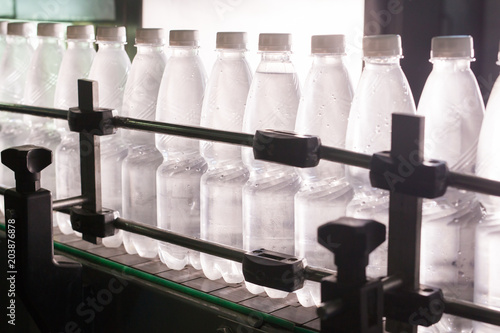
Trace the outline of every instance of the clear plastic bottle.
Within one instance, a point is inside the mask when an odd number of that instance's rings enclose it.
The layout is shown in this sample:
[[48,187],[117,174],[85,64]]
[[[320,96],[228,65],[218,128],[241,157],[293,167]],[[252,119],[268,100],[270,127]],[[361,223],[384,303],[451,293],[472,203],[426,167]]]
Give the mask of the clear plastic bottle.
[[[300,179],[293,167],[285,166],[279,164],[254,160],[252,148],[242,148],[242,155],[244,163],[250,171],[250,178],[243,188],[243,249],[249,251],[264,248],[268,250],[289,254],[294,254],[294,196],[300,185]],[[248,96],[243,125],[244,132],[254,134],[257,129],[269,129],[289,131],[293,131],[295,127],[296,115],[300,97],[300,90],[299,83],[294,66],[290,59],[291,43],[291,34],[259,34],[259,50],[261,54],[261,59],[252,82]],[[285,297],[288,293],[246,282],[247,289],[255,294],[265,291],[269,296],[274,298]]]
[[[478,198],[485,209],[486,215],[476,229],[476,242],[474,268],[474,302],[500,311],[500,289],[498,285],[498,277],[500,277],[500,265],[496,256],[500,251],[500,197],[483,195],[478,194]],[[500,139],[500,133],[498,129],[500,125],[500,76],[496,81],[490,94],[479,137],[477,156],[476,172],[478,176],[500,181],[500,158],[497,153],[495,142]],[[500,329],[496,326],[478,322],[473,322],[474,333],[497,333]],[[500,52],[497,63],[500,66]]]
[[8,21],[0,21],[0,61],[2,59],[7,47],[7,39],[6,41],[7,31]]
[[[26,22],[14,22],[7,25],[7,48],[4,55],[0,63],[0,101],[3,103],[12,103],[21,104],[23,101],[25,85],[29,69],[29,65],[34,52],[31,41],[34,31],[34,24]],[[0,151],[10,147],[22,145],[29,133],[29,128],[25,125],[22,114],[4,112],[0,112]],[[3,186],[10,187],[15,187],[15,181],[13,172],[3,165],[0,165],[0,182]],[[0,200],[0,204],[3,211],[3,200]]]
[[[353,96],[352,86],[343,59],[345,52],[345,40],[344,35],[320,35],[311,37],[311,51],[313,56],[312,65],[304,85],[304,90],[298,108],[295,131],[300,134],[318,135],[324,145],[331,146],[344,149],[349,113]],[[352,200],[353,192],[345,177],[345,169],[343,165],[322,161],[316,168],[297,169],[302,179],[302,183],[299,191],[295,196],[295,254],[299,257],[306,258],[308,265],[326,268],[335,269],[333,254],[317,242],[317,228],[324,223],[345,216],[347,204]],[[296,292],[299,302],[304,306],[312,306],[321,304],[320,283],[305,280],[304,287]]]
[[[228,144],[205,141],[200,142],[201,153],[208,165],[208,169],[201,179],[201,218],[200,237],[204,239],[235,247],[242,248],[242,188],[248,179],[248,170],[242,163],[240,147]],[[249,66],[245,58],[247,35],[243,32],[218,32],[216,41],[217,59],[213,67],[207,86],[202,110],[201,125],[205,127],[231,131],[241,132],[246,101],[252,77]],[[207,277],[214,280],[223,277],[226,282],[231,283],[243,282],[242,265],[238,263],[201,253],[201,264],[204,272]]]
[[[141,131],[124,131],[121,136],[128,148],[128,154],[122,165],[122,179],[123,217],[155,226],[157,225],[156,185],[156,170],[163,160],[161,153],[155,148],[155,134]],[[135,38],[137,53],[134,59],[126,85],[122,112],[123,116],[149,120],[154,120],[160,83],[166,63],[166,56],[164,51],[165,37],[163,29],[137,29]],[[157,241],[140,235],[124,232],[123,241],[126,251],[131,254],[137,253],[141,256],[151,258],[158,254]]]
[[[206,170],[206,162],[200,154],[199,144],[198,140],[187,138],[156,134],[156,146],[163,156],[164,160],[157,171],[157,191],[158,227],[194,237],[200,237],[200,178]],[[198,30],[171,30],[169,43],[171,53],[163,75],[159,93],[155,120],[171,123],[194,126],[199,126],[206,80],[206,73],[198,53]],[[199,252],[190,250],[169,243],[159,242],[159,257],[170,268],[179,270],[189,263],[196,269],[201,269],[200,257]]]
[[[39,107],[54,108],[54,99],[57,79],[63,56],[65,49],[63,37],[64,37],[64,26],[59,23],[39,23],[37,27],[37,35],[38,45],[31,60],[24,93],[24,99],[23,104]],[[57,129],[54,119],[29,115],[25,115],[24,119],[26,123],[30,128],[30,133],[25,142],[27,144],[36,144],[55,151],[61,140],[60,132]],[[41,186],[51,191],[54,198],[57,197],[55,173],[55,163],[53,163],[44,170],[44,175],[41,181]]]
[[[88,79],[98,81],[99,91],[99,107],[115,109],[120,116],[123,100],[124,90],[131,64],[130,60],[124,48],[126,41],[126,27],[97,27],[97,38],[98,50],[91,67]],[[101,151],[101,179],[102,201],[103,207],[122,213],[122,172],[121,165],[127,154],[128,149],[123,142],[119,132],[114,135],[100,137]],[[103,245],[110,247],[119,247],[122,242],[122,231],[118,231],[115,235],[102,239]]]
[[[346,149],[367,154],[388,150],[391,148],[391,135],[392,113],[396,112],[411,114],[415,114],[415,104],[410,87],[400,65],[402,54],[401,39],[399,35],[377,35],[363,37],[363,50],[365,66],[355,92],[349,118],[346,142]],[[346,211],[348,216],[364,219],[373,219],[388,226],[389,192],[371,187],[368,170],[350,166],[346,168],[346,177],[354,190],[354,198],[348,205]],[[387,275],[387,241],[370,254],[367,276],[378,277]]]
[[[451,171],[473,174],[475,170],[477,146],[484,110],[483,100],[475,77],[470,68],[470,63],[473,59],[472,36],[441,36],[432,39],[431,58],[433,69],[426,81],[418,106],[418,114],[425,116],[425,152],[426,159],[436,158],[446,161]],[[441,288],[445,296],[471,301],[473,300],[474,250],[475,229],[482,216],[480,206],[474,193],[449,188],[444,196],[430,200],[424,200],[422,216],[421,269],[420,275],[421,283]],[[472,332],[472,323],[467,319],[444,315],[440,322],[429,328],[418,328],[422,332],[433,332],[437,329],[441,332]]]
[[[93,25],[76,25],[67,27],[67,49],[63,57],[55,90],[54,107],[60,109],[68,109],[72,107],[78,106],[78,92],[77,85],[78,79],[87,78],[91,65],[96,53],[94,46],[95,34]],[[60,132],[62,137],[61,142],[55,151],[56,179],[57,199],[62,199],[76,196],[81,194],[79,139],[79,133],[69,131],[67,121],[63,120],[56,120],[56,126]],[[65,234],[69,234],[73,232],[69,215],[57,212],[56,217],[57,224],[60,230]]]

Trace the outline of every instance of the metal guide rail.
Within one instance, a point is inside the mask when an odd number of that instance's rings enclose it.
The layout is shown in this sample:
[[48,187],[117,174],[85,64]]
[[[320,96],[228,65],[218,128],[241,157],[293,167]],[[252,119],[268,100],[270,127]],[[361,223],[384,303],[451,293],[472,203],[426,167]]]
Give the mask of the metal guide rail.
[[[15,218],[25,222],[19,232],[35,234],[28,226],[35,217],[21,212],[39,211],[43,205],[71,214],[72,228],[82,233],[84,240],[97,244],[100,238],[113,235],[117,228],[242,263],[246,281],[290,292],[301,288],[305,279],[322,283],[322,304],[317,310],[318,320],[310,309],[302,309],[309,319],[298,324],[325,332],[383,332],[383,317],[387,332],[416,332],[418,325],[429,326],[439,321],[443,312],[500,326],[500,312],[469,302],[445,298],[439,288],[420,285],[420,234],[422,207],[422,198],[435,198],[443,195],[449,186],[465,190],[500,196],[500,182],[450,171],[444,161],[423,159],[424,117],[393,114],[392,125],[391,151],[367,155],[321,145],[319,137],[269,130],[257,131],[255,135],[178,125],[113,116],[113,110],[98,107],[96,81],[79,80],[79,107],[70,111],[0,104],[0,110],[68,120],[71,131],[79,131],[81,146],[87,147],[86,154],[81,154],[81,196],[52,201],[50,197],[40,198],[45,190],[39,188],[39,174],[50,162],[50,151],[35,146],[25,146],[8,149],[2,152],[2,162],[16,173],[16,189],[1,189],[0,193],[5,193],[6,219]],[[390,191],[388,243],[388,276],[382,279],[368,279],[365,272],[369,253],[386,240],[386,227],[377,221],[342,218],[328,223],[318,228],[318,242],[335,254],[336,272],[305,265],[302,258],[260,249],[249,252],[189,237],[121,218],[115,218],[114,213],[101,205],[99,136],[114,134],[118,128],[137,130],[236,144],[253,148],[255,158],[297,167],[315,167],[321,159],[369,169],[372,186]],[[24,273],[37,274],[29,264],[36,257],[44,256],[45,265],[54,266],[52,255],[52,227],[48,224],[44,232],[36,231],[38,243],[45,241],[51,245],[29,244],[34,239],[26,235]],[[55,262],[54,274],[59,277],[53,286],[72,288],[81,276],[81,268],[78,263]],[[34,300],[32,310],[40,314],[39,325],[62,325],[43,309],[43,307]],[[90,251],[99,249],[68,236],[67,245],[79,244]],[[67,302],[74,305],[82,296],[66,294]],[[31,281],[24,281],[33,288],[45,281]],[[204,278],[206,284],[217,284]]]

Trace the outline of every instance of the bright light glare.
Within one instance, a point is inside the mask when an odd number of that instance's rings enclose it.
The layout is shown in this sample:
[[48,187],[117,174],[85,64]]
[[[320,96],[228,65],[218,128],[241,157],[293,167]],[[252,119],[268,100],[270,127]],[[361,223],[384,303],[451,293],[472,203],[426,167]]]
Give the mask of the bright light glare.
[[215,41],[216,33],[220,31],[246,31],[248,35],[248,59],[253,72],[256,68],[259,58],[257,51],[259,33],[277,33],[284,32],[293,34],[293,60],[302,83],[305,79],[310,65],[310,41],[312,35],[325,34],[346,34],[347,56],[346,65],[355,85],[361,72],[361,46],[363,31],[364,0],[208,0],[144,0],[143,19],[143,27],[148,28],[163,28],[167,30],[182,29],[195,29],[200,31],[201,44],[200,53],[209,74],[215,58]]

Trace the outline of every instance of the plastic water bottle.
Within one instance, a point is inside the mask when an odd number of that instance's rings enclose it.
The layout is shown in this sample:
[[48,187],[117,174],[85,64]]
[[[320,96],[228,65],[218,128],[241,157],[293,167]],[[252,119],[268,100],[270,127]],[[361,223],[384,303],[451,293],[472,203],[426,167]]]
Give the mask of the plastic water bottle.
[[[487,214],[480,223],[476,230],[475,260],[474,265],[475,274],[474,275],[474,302],[481,305],[489,307],[496,310],[500,310],[500,288],[498,284],[498,278],[500,275],[500,265],[498,261],[498,254],[500,250],[500,215],[497,208],[494,210],[487,210]],[[499,330],[498,326],[475,321],[473,324],[473,333],[497,333]],[[499,181],[498,172],[496,177],[489,178]],[[488,112],[487,110],[485,120],[493,120],[488,118]],[[495,197],[493,201],[499,202],[498,197]],[[484,204],[485,201],[480,201]]]
[[[89,79],[98,81],[99,91],[99,107],[115,109],[119,115],[123,101],[124,90],[131,64],[130,60],[124,48],[126,41],[126,27],[98,27],[97,34],[98,51],[93,61],[89,74]],[[114,135],[100,137],[101,151],[101,177],[102,203],[103,207],[122,213],[122,172],[121,165],[127,154],[127,148],[118,133]],[[119,247],[122,242],[122,231],[118,231],[114,236],[103,238],[103,245],[110,247]]]
[[[158,227],[193,237],[200,237],[200,178],[206,170],[206,162],[200,154],[199,142],[193,139],[166,135],[156,134],[156,146],[163,156],[164,160],[157,171],[157,191]],[[161,83],[155,119],[159,121],[184,125],[199,126],[206,79],[206,73],[198,53],[198,30],[171,30],[169,43],[171,54],[166,66]],[[200,257],[199,252],[190,250],[176,245],[159,242],[159,257],[169,268],[179,270],[189,263],[196,269],[201,269]]]
[[[54,107],[54,98],[57,79],[65,48],[63,43],[64,31],[64,26],[59,23],[39,23],[37,26],[37,35],[38,45],[31,60],[24,94],[24,103],[28,105],[50,108]],[[44,118],[33,116],[28,116],[33,126],[43,126],[46,122]]]
[[[34,52],[30,39],[33,35],[34,29],[33,23],[21,22],[8,23],[7,30],[7,48],[3,57],[0,63],[0,101],[3,103],[14,103],[19,104],[23,102],[24,92],[30,62]],[[29,129],[23,121],[23,117],[21,114],[2,112],[0,114],[0,151],[10,147],[22,145],[29,133]],[[15,187],[15,181],[13,173],[6,167],[3,164],[0,168],[0,182],[3,186],[10,187]],[[3,211],[3,200],[0,200],[0,204]]]
[[[500,265],[496,255],[500,252],[500,198],[495,196],[478,195],[478,198],[485,209],[486,215],[476,229],[476,240],[474,268],[474,302],[500,311],[500,289],[498,285],[498,278],[500,274]],[[500,158],[497,154],[494,142],[500,138],[500,133],[498,129],[500,125],[500,76],[496,81],[491,92],[488,102],[480,133],[478,145],[476,172],[478,176],[500,181]],[[477,322],[473,322],[474,332],[481,333],[498,333],[498,326]],[[500,65],[500,52],[497,64]]]
[[[343,59],[345,52],[345,42],[344,35],[321,35],[312,37],[311,50],[313,56],[312,65],[304,85],[304,91],[299,104],[295,130],[298,134],[308,134],[317,135],[321,138],[322,144],[344,149],[349,113],[353,96],[352,86]],[[333,254],[317,242],[317,228],[324,223],[345,216],[347,205],[353,197],[353,190],[345,179],[345,169],[343,165],[322,161],[316,168],[297,169],[302,179],[301,187],[295,196],[295,254],[299,257],[306,258],[308,265],[326,268],[335,269]],[[305,280],[304,287],[296,292],[299,302],[304,306],[312,306],[321,304],[320,283]]]
[[0,21],[0,61],[2,59],[7,47],[7,42],[6,38],[7,34],[7,30],[8,22],[6,21]]
[[[156,185],[156,170],[163,160],[161,153],[155,148],[155,134],[141,131],[123,131],[122,136],[123,140],[128,147],[128,154],[122,165],[123,217],[150,225],[157,226]],[[133,61],[125,89],[125,93],[122,112],[123,116],[151,120],[155,120],[156,104],[161,80],[166,63],[166,56],[164,51],[165,37],[163,29],[138,29],[136,33],[136,40],[137,53]],[[128,253],[133,254],[137,253],[143,257],[154,257],[158,254],[157,241],[140,235],[124,232],[123,239],[124,246]]]
[[[353,151],[368,154],[391,149],[391,138],[392,112],[415,114],[415,104],[410,87],[400,65],[402,54],[401,39],[399,35],[376,35],[363,37],[363,50],[365,66],[355,92],[349,118],[346,142],[346,148]],[[349,166],[345,169],[347,178],[354,190],[354,198],[348,205],[346,210],[347,216],[364,219],[372,219],[388,225],[389,191],[372,188],[369,179],[369,171],[361,168]],[[371,277],[385,276],[387,272],[387,241],[370,254],[367,275]]]
[[[427,159],[435,158],[446,161],[451,171],[473,174],[475,170],[477,146],[484,110],[483,100],[475,77],[470,68],[470,63],[473,59],[473,41],[471,36],[443,36],[432,38],[431,59],[433,69],[426,81],[418,107],[418,113],[425,116],[425,155]],[[471,301],[473,300],[474,250],[475,229],[482,215],[479,203],[474,193],[449,188],[443,197],[424,201],[422,216],[421,267],[420,279],[423,284],[441,288],[445,296]],[[433,332],[437,329],[441,332],[472,332],[472,323],[467,319],[444,315],[440,322],[429,328],[418,328],[423,332]]]
[[[242,148],[242,155],[244,163],[250,171],[250,178],[243,188],[243,246],[244,250],[250,251],[262,248],[269,250],[287,254],[294,254],[294,196],[300,185],[300,179],[293,167],[285,166],[279,164],[254,160],[252,148]],[[259,34],[259,50],[261,54],[261,59],[252,82],[248,96],[243,125],[244,132],[254,134],[257,129],[269,129],[289,131],[294,130],[300,94],[299,82],[293,64],[290,59],[291,47],[291,34]],[[285,297],[288,293],[246,282],[248,290],[255,294],[266,291],[269,296],[274,298]]]
[[[64,37],[64,26],[59,23],[39,23],[37,27],[37,35],[38,45],[31,60],[24,93],[24,104],[38,107],[53,108],[56,85],[59,71],[65,49],[63,37]],[[25,115],[24,120],[30,127],[30,134],[26,139],[25,143],[39,145],[49,149],[54,152],[61,141],[60,133],[57,129],[54,119],[29,115]],[[41,186],[51,191],[54,198],[57,197],[55,173],[55,163],[53,163],[44,170],[44,175],[41,181]]]
[[[201,179],[201,238],[242,249],[242,188],[248,179],[248,170],[243,164],[241,157],[241,147],[222,143],[203,141],[200,143],[201,153],[207,163],[208,169]],[[245,32],[218,32],[216,41],[217,59],[213,67],[207,86],[202,111],[201,126],[224,130],[241,132],[247,96],[252,76],[245,56],[247,37]],[[206,276],[213,280],[223,277],[226,282],[231,283],[243,282],[242,264],[201,253],[201,265]]]
[[[58,80],[56,85],[54,101],[54,107],[60,109],[68,109],[72,107],[78,106],[78,79],[87,78],[91,65],[96,53],[94,48],[95,34],[93,25],[76,25],[67,27],[67,49],[64,54],[58,76]],[[75,132],[70,132],[67,121],[63,120],[56,120],[56,126],[60,132],[62,137],[61,142],[55,151],[56,179],[57,198],[62,199],[77,196],[81,194],[81,185],[79,141],[79,134]],[[69,215],[57,212],[56,217],[57,224],[60,230],[65,234],[69,234],[73,232]]]

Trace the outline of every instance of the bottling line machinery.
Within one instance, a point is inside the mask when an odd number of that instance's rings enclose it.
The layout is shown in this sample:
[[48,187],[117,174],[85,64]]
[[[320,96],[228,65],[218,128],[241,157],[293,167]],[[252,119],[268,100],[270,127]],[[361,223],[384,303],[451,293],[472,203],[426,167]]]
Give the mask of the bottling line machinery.
[[[416,332],[418,325],[429,326],[439,321],[443,312],[500,326],[500,312],[469,302],[444,297],[440,289],[419,284],[420,231],[422,199],[443,196],[448,186],[500,196],[500,183],[450,171],[444,161],[423,161],[424,117],[393,114],[391,151],[377,153],[371,156],[321,145],[319,137],[270,130],[260,131],[253,135],[113,116],[112,109],[98,108],[97,81],[79,80],[79,106],[68,111],[15,105],[0,105],[2,110],[68,120],[70,130],[80,132],[81,196],[52,201],[50,192],[40,187],[43,169],[51,163],[51,152],[45,148],[29,145],[5,149],[1,154],[2,163],[15,172],[16,188],[2,189],[5,199],[5,220],[1,227],[2,258],[1,283],[5,285],[2,308],[7,309],[4,331],[33,332],[364,332],[395,332]],[[318,230],[318,241],[334,254],[337,271],[307,266],[301,257],[259,249],[249,252],[189,237],[121,218],[101,205],[99,138],[104,135],[113,135],[117,128],[148,131],[253,147],[257,159],[299,167],[313,167],[322,159],[369,169],[372,186],[390,191],[388,243],[388,277],[368,280],[365,273],[369,253],[386,240],[386,227],[378,221],[343,218],[323,224]],[[117,228],[242,263],[245,279],[256,284],[292,292],[302,287],[304,280],[321,281],[322,305],[317,308],[301,308],[293,294],[278,300],[251,294],[240,284],[231,285],[203,278],[202,272],[188,267],[180,271],[170,270],[158,261],[127,254],[123,248],[107,248],[99,245],[99,238],[113,235]],[[82,234],[82,239],[74,235],[64,235],[52,226],[52,210],[70,213],[73,228]],[[400,173],[403,161],[412,161],[413,172]],[[396,182],[390,174],[403,177]]]
[[[208,332],[230,333],[253,332],[385,332],[410,332],[417,332],[418,325],[429,326],[436,322],[446,313],[500,326],[500,312],[468,302],[444,297],[439,289],[419,283],[419,257],[422,198],[440,197],[448,186],[500,196],[500,183],[449,171],[444,161],[423,161],[424,118],[394,114],[391,151],[370,156],[321,145],[319,138],[272,131],[259,131],[253,135],[191,127],[113,116],[111,110],[98,108],[95,82],[80,81],[80,107],[67,110],[0,104],[0,110],[68,120],[72,130],[80,132],[82,184],[81,196],[55,200],[40,185],[43,169],[51,163],[51,152],[41,147],[31,146],[13,147],[2,152],[2,162],[15,172],[16,188],[0,188],[0,193],[5,196],[5,217],[0,226],[0,308],[5,309],[0,325],[0,332]],[[101,205],[99,139],[103,135],[113,135],[117,128],[124,130],[139,130],[229,143],[250,147],[266,147],[255,151],[256,158],[299,167],[313,167],[321,159],[369,169],[373,186],[391,191],[388,235],[383,225],[375,221],[344,218],[324,224],[318,231],[318,241],[335,254],[336,272],[305,265],[303,258],[257,249],[251,253],[178,234],[121,218]],[[428,47],[421,47],[446,26],[450,34],[463,33],[451,18],[470,16],[475,18],[465,30],[480,31],[480,6],[486,8],[488,28],[481,41],[497,49],[499,28],[495,13],[499,6],[493,1],[445,1],[365,0],[365,28],[377,28],[369,33],[399,33],[405,42],[405,57],[404,68],[417,100],[426,75],[422,69],[428,58]],[[188,267],[180,271],[170,270],[157,259],[149,259],[127,254],[124,248],[108,248],[100,245],[99,239],[113,234],[117,228],[243,263],[246,280],[285,291],[298,290],[305,280],[322,281],[322,303],[319,308],[303,308],[292,293],[282,300],[249,293],[243,284],[231,284],[206,279],[201,272]],[[369,254],[388,237],[388,276],[381,279],[367,279],[365,272]],[[142,1],[117,1],[115,23],[126,25],[130,38],[140,23]],[[82,237],[62,234],[52,223],[52,210],[71,214],[73,228],[82,233]],[[387,182],[387,174],[400,175],[401,158],[412,163],[413,171],[401,181]],[[493,71],[490,67],[480,69],[482,88],[488,87],[487,74]],[[439,6],[447,8],[446,23],[440,18]],[[390,9],[399,10],[406,15],[386,16]],[[130,54],[135,50],[131,42],[127,47]],[[493,60],[479,62],[494,66]],[[420,29],[423,19],[427,29]]]

